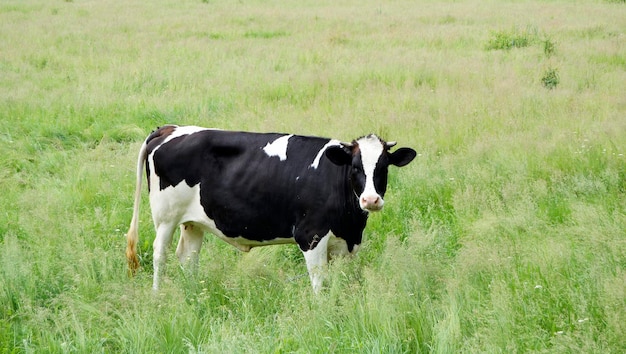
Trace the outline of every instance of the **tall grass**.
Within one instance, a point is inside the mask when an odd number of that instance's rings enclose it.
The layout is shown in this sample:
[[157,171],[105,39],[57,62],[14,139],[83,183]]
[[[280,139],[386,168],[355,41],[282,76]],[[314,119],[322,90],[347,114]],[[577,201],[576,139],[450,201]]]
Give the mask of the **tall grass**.
[[[29,0],[0,3],[0,353],[43,352],[257,352],[261,353],[570,352],[620,353],[626,351],[626,240],[626,114],[623,5],[610,1],[445,2],[297,1],[76,1],[56,2]],[[292,246],[265,247],[243,254],[211,236],[204,242],[198,274],[188,274],[171,254],[162,291],[151,293],[151,242],[154,237],[145,190],[139,231],[142,271],[132,279],[125,276],[124,233],[130,220],[137,148],[151,129],[167,123],[192,124],[241,130],[279,131],[328,136],[348,140],[373,131],[420,152],[413,164],[391,173],[385,211],[371,216],[359,256],[332,262],[323,294],[313,296],[300,251]]]

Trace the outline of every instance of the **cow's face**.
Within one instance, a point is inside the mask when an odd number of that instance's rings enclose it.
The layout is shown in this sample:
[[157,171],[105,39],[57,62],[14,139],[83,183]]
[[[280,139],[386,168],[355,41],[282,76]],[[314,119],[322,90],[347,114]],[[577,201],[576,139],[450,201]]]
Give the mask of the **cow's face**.
[[416,155],[415,150],[408,148],[401,148],[392,153],[388,150],[394,146],[395,142],[386,143],[375,135],[371,134],[354,141],[350,144],[330,147],[326,150],[326,156],[337,165],[349,165],[351,169],[350,176],[352,187],[362,209],[366,211],[380,211],[385,203],[383,199],[387,186],[388,165],[394,165],[400,167],[404,166],[411,162]]

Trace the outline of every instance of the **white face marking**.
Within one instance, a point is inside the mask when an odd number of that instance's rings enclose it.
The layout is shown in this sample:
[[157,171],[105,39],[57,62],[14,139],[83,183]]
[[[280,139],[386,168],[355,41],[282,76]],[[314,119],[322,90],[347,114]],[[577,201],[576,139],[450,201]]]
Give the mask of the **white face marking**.
[[361,138],[357,141],[361,154],[361,158],[364,172],[366,177],[366,181],[364,190],[359,198],[360,206],[364,207],[363,198],[380,198],[379,202],[378,209],[382,208],[383,201],[381,196],[376,191],[374,183],[374,172],[377,163],[384,150],[383,144],[380,142],[379,138],[374,135]]
[[272,142],[267,144],[263,149],[267,155],[271,157],[275,156],[279,157],[280,161],[283,161],[287,159],[287,154],[286,156],[287,151],[288,141],[293,135],[287,135],[279,138]]
[[323,146],[316,156],[316,157],[310,167],[317,169],[322,156],[328,147],[333,146],[341,146],[340,141],[336,140],[330,140],[328,143]]

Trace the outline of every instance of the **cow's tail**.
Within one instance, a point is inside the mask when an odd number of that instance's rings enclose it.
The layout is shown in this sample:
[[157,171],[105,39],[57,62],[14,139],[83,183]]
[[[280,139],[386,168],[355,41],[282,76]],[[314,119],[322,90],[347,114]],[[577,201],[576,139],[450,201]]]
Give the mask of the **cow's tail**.
[[142,145],[138,154],[136,176],[136,186],[134,198],[134,203],[132,219],[130,225],[127,235],[127,242],[126,255],[129,271],[129,275],[134,275],[139,267],[139,262],[137,254],[137,245],[139,237],[138,234],[138,223],[141,194],[142,181],[144,164],[146,159],[147,145],[147,139]]

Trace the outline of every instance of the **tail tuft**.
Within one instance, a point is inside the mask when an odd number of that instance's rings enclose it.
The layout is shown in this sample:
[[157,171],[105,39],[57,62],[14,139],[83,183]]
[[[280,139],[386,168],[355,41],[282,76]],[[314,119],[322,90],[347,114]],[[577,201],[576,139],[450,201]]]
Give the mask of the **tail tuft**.
[[134,276],[139,268],[139,262],[137,254],[137,243],[138,237],[136,229],[134,230],[130,229],[127,235],[127,242],[128,240],[126,251],[126,255],[128,266],[128,273],[130,277]]

